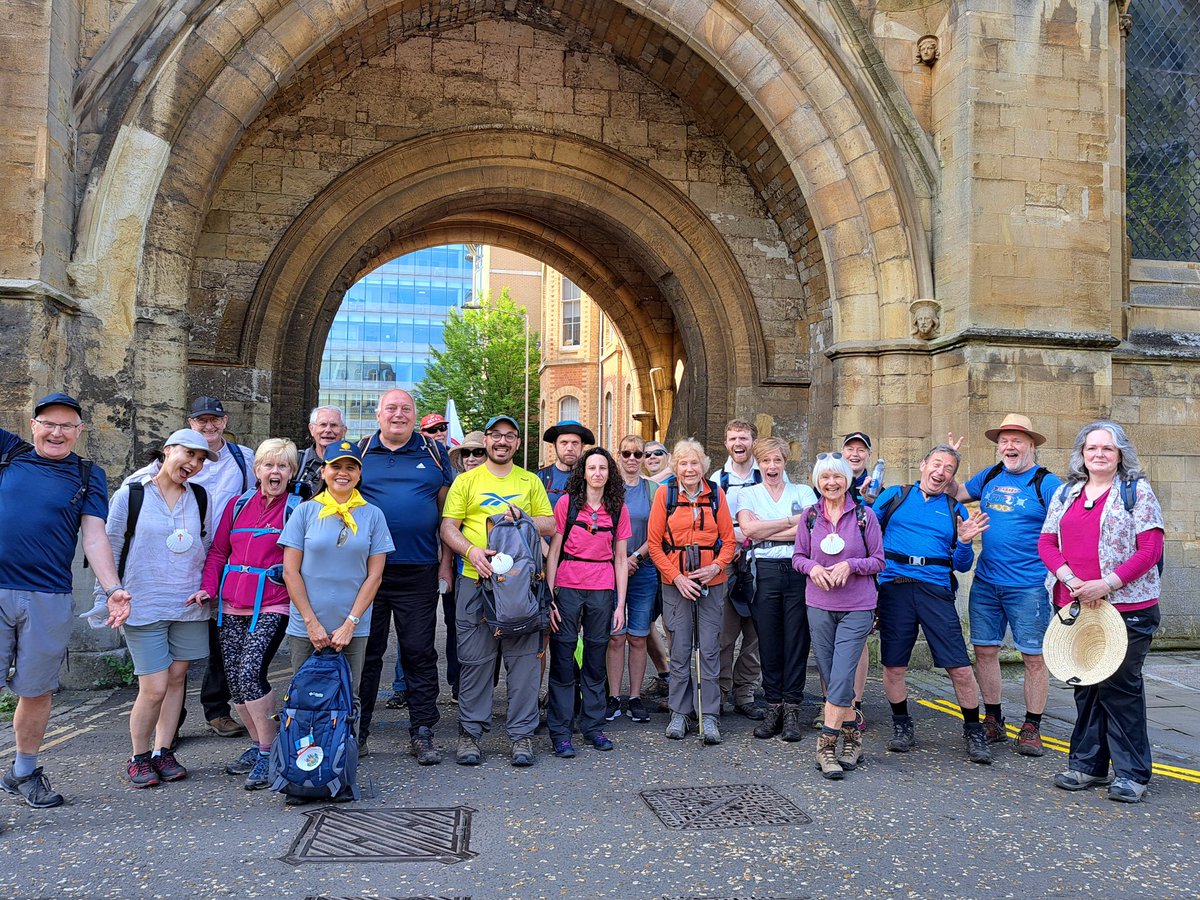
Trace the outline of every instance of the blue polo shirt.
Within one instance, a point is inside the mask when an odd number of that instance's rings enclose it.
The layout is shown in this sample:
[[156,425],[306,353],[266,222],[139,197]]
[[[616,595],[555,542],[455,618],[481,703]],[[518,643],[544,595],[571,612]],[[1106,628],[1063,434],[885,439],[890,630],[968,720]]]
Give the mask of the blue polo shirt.
[[363,498],[383,511],[395,549],[387,555],[387,564],[429,565],[437,563],[439,555],[438,533],[441,516],[437,501],[439,491],[452,483],[451,466],[446,449],[435,440],[430,443],[441,464],[440,470],[418,430],[414,431],[408,442],[397,450],[390,450],[381,443],[377,431],[371,438],[363,458],[362,481],[358,489]]
[[1037,545],[1049,502],[1063,482],[1050,472],[1043,477],[1041,499],[1033,484],[1036,466],[1015,476],[1004,469],[984,487],[983,483],[988,470],[980,471],[967,482],[966,488],[971,498],[980,501],[982,511],[990,516],[989,527],[982,535],[982,546],[976,571],[977,576],[996,585],[1014,587],[1030,587],[1043,584],[1047,571],[1039,556]]
[[[94,516],[102,521],[106,520],[108,499],[106,475],[101,466],[93,464],[87,496],[80,504],[80,458],[74,453],[59,461],[45,459],[31,451],[14,458],[0,475],[0,574],[0,588],[51,593],[68,593],[72,590],[71,571],[82,515]],[[21,438],[0,428],[0,453],[9,453],[21,443]]]
[[566,492],[566,487],[571,474],[571,470],[564,471],[555,464],[537,470],[537,475],[545,487],[552,508]]
[[[952,558],[950,548],[957,531],[957,518],[968,519],[968,512],[960,503],[954,502],[956,519],[952,519],[946,495],[939,494],[928,497],[915,484],[903,502],[892,514],[883,535],[884,551],[915,557],[951,558],[955,570],[961,572],[969,570],[974,559],[974,550],[970,543],[957,542]],[[906,577],[949,589],[950,584],[950,570],[948,566],[929,563],[923,566],[888,560],[879,578],[882,584],[900,577]],[[885,508],[902,490],[901,486],[893,486],[883,490],[872,507],[882,523]]]

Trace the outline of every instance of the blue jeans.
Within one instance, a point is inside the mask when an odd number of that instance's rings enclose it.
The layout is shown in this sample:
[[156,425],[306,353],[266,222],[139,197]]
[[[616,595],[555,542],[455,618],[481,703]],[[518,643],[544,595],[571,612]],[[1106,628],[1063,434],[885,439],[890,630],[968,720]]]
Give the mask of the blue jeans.
[[1049,596],[1044,584],[1014,587],[995,584],[975,576],[969,597],[970,642],[976,646],[998,646],[1002,644],[1007,628],[1011,628],[1016,649],[1025,654],[1042,655],[1042,642],[1049,623],[1051,608]]

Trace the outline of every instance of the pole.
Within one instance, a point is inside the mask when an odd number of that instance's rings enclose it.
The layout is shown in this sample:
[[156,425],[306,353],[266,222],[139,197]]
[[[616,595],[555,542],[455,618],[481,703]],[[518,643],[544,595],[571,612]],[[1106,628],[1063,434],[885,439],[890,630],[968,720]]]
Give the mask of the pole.
[[524,380],[524,426],[523,467],[528,471],[528,455],[530,440],[529,428],[530,420],[530,398],[529,377],[530,355],[530,326],[528,310],[523,308],[523,316],[525,328]]

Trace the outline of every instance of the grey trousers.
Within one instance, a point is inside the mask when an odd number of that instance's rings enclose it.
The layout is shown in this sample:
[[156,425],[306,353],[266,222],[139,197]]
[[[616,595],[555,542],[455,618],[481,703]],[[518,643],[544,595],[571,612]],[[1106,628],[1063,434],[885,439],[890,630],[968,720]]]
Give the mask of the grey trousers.
[[834,706],[851,707],[856,689],[854,683],[857,666],[874,621],[874,609],[838,612],[810,607],[807,611],[813,653],[819,673],[826,686],[826,700]]
[[[761,678],[761,665],[758,634],[752,617],[742,617],[730,602],[723,602],[723,615],[720,633],[720,690],[723,696],[732,694],[735,704],[751,704]],[[734,655],[735,645],[740,634],[741,646],[735,662]]]
[[[673,585],[663,583],[663,623],[670,636],[670,655],[669,706],[671,713],[695,716],[695,688],[692,661],[693,633],[692,602],[683,597]],[[709,595],[696,601],[699,625],[699,643],[701,655],[701,701],[703,714],[720,715],[720,691],[718,685],[720,666],[720,637],[726,584],[710,586]]]
[[538,721],[538,696],[541,675],[538,655],[544,638],[540,632],[497,641],[483,618],[482,589],[475,581],[459,575],[456,581],[456,627],[459,664],[459,725],[462,730],[477,739],[491,728],[494,696],[493,674],[498,651],[505,665],[508,702],[507,733],[511,741],[533,737]]

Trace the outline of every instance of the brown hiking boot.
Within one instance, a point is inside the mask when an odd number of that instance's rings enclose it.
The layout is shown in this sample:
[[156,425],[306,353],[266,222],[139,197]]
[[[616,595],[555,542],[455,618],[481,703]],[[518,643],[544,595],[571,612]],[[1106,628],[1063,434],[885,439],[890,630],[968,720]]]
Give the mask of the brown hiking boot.
[[832,780],[841,780],[844,776],[844,771],[837,759],[837,748],[838,734],[828,734],[823,732],[818,736],[816,756],[816,764],[824,778]]
[[981,723],[983,727],[987,743],[989,744],[1006,742],[1008,739],[1005,720],[1001,717],[997,717],[992,715],[985,715]]
[[753,730],[754,737],[761,739],[769,739],[779,734],[782,728],[783,714],[783,705],[780,703],[768,704],[766,717]]
[[1037,757],[1044,755],[1045,751],[1040,734],[1039,726],[1031,722],[1025,722],[1020,729],[1016,744],[1017,752],[1022,755]]
[[841,735],[843,744],[842,750],[836,761],[845,771],[852,771],[858,766],[862,759],[862,732],[857,728],[856,723],[852,722],[842,726]]

